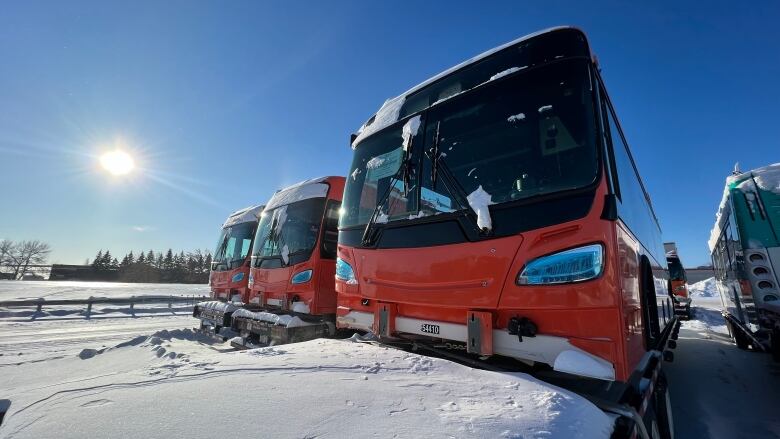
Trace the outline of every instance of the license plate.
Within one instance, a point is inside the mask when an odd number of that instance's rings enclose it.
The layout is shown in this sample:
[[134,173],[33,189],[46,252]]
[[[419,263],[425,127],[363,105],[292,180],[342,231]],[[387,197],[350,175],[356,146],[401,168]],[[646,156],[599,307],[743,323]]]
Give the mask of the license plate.
[[427,324],[421,324],[421,332],[425,333],[434,334],[440,334],[440,326],[438,325],[433,324],[429,324],[425,323]]

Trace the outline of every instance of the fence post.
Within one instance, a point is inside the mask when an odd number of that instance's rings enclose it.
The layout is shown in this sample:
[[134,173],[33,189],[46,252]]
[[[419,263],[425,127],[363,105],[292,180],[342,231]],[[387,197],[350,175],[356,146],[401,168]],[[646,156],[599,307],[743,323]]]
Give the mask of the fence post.
[[90,319],[91,317],[91,311],[93,303],[92,302],[92,298],[91,295],[87,302],[86,319]]
[[44,299],[40,298],[38,300],[36,311],[36,313],[40,313],[42,312],[42,308],[43,300]]

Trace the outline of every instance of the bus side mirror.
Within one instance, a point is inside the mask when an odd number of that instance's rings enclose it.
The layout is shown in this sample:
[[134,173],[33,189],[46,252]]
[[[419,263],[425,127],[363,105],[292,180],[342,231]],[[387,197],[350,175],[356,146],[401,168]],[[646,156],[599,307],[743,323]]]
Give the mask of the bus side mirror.
[[601,216],[602,219],[607,220],[614,221],[618,219],[617,204],[617,199],[615,194],[606,194],[605,197],[605,201],[603,209]]

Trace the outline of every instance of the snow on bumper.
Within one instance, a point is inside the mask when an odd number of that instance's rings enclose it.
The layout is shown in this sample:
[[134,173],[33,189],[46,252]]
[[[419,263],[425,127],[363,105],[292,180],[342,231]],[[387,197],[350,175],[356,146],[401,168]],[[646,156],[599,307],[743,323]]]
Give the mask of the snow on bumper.
[[[615,380],[615,370],[611,363],[593,355],[571,344],[566,338],[546,335],[537,335],[533,337],[526,337],[520,342],[517,336],[509,334],[506,330],[492,330],[493,351],[497,354],[515,358],[548,364],[557,371],[606,380]],[[395,318],[395,332],[428,336],[432,336],[429,328],[436,325],[438,332],[434,337],[466,343],[468,339],[468,330],[467,325],[454,323],[423,320],[399,316]],[[374,320],[374,313],[350,311],[337,317],[337,323],[341,326],[373,332]]]
[[202,310],[218,311],[223,313],[232,312],[239,308],[239,307],[229,302],[213,301],[203,301],[205,302],[200,302],[195,306]]
[[241,342],[230,342],[234,346],[250,347],[254,345],[275,345],[300,342],[331,336],[335,333],[335,325],[331,322],[306,322],[296,316],[286,315],[280,315],[262,311],[254,312],[244,309],[239,309],[233,315],[232,328],[240,334]]
[[195,317],[214,326],[229,327],[231,324],[231,317],[239,307],[229,302],[211,301],[206,301],[196,304],[193,310],[193,317]]
[[238,309],[233,314],[233,319],[246,319],[256,321],[269,323],[274,325],[283,326],[289,328],[307,326],[313,325],[308,323],[296,316],[286,315],[281,315],[262,311],[256,312],[250,311],[246,309]]

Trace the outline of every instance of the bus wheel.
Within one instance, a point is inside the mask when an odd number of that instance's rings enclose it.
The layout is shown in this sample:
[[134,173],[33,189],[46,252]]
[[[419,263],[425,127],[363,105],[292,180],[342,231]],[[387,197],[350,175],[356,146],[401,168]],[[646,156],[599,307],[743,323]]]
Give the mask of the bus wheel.
[[664,373],[660,372],[657,383],[657,389],[655,393],[655,412],[659,437],[662,439],[674,439],[674,428],[672,410],[670,399],[669,387]]
[[777,362],[780,362],[780,329],[775,329],[772,333],[771,339],[771,344],[770,346],[773,359]]
[[745,335],[740,328],[730,323],[729,324],[730,329],[733,338],[737,347],[742,350],[747,350],[749,346],[748,340]]

